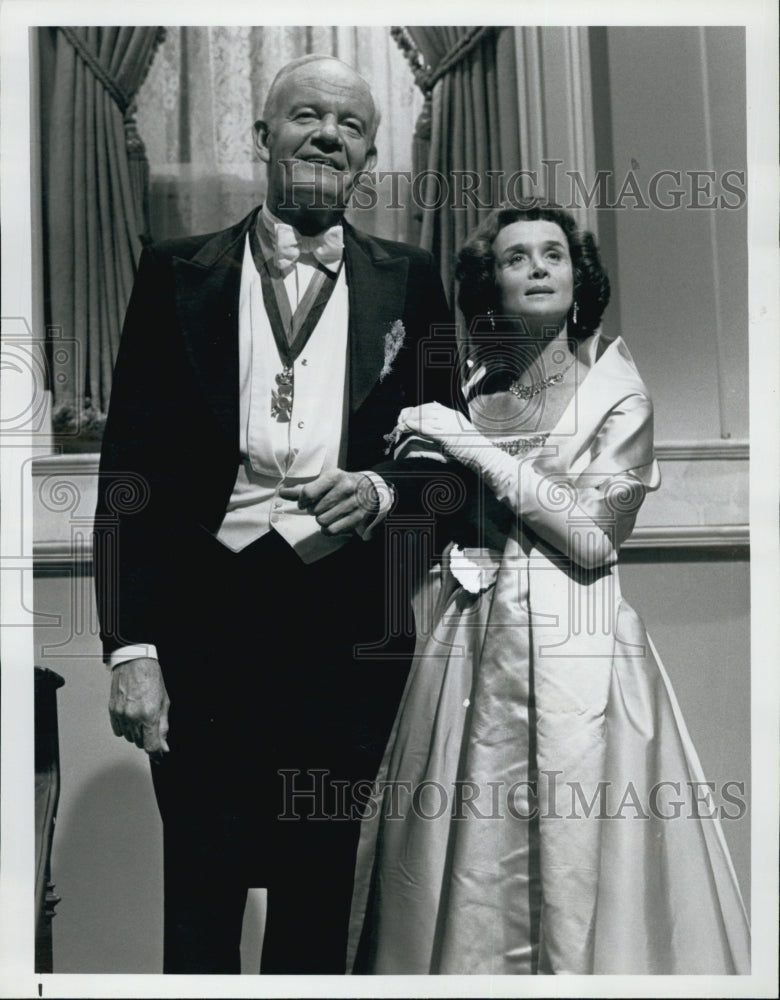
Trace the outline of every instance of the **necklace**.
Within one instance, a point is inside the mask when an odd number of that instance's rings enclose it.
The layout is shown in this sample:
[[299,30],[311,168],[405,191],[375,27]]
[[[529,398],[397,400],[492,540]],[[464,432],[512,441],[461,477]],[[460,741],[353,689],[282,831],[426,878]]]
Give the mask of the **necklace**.
[[493,445],[513,456],[524,454],[529,451],[543,446],[546,442],[550,432],[529,436],[505,440],[492,440]]
[[551,386],[556,385],[562,382],[564,376],[574,364],[574,357],[569,364],[565,368],[553,375],[539,381],[529,384],[521,384],[519,379],[514,380],[508,387],[508,391],[520,399],[527,400],[537,395]]

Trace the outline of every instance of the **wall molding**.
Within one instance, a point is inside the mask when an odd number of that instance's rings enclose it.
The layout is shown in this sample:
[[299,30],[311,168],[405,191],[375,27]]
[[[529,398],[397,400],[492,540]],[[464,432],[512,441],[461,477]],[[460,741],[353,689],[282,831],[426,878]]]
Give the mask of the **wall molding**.
[[637,527],[621,548],[635,550],[640,549],[692,549],[713,551],[725,548],[749,549],[750,541],[749,525],[738,525],[649,526]]
[[[654,526],[638,527],[621,548],[635,552],[645,550],[689,550],[717,552],[721,550],[743,549],[746,558],[749,552],[750,538],[749,525],[695,525],[691,526]],[[78,551],[74,553],[70,541],[63,540],[36,542],[33,550],[34,575],[40,576],[81,575],[92,572],[92,546],[85,540],[78,547]]]
[[[749,460],[749,441],[745,440],[718,439],[708,440],[681,440],[656,442],[655,451],[657,458],[661,461],[714,460]],[[34,473],[37,477],[52,474],[78,474],[83,475],[98,474],[99,452],[54,454],[35,457],[33,465]]]
[[657,458],[661,461],[719,460],[741,460],[745,461],[749,459],[749,442],[745,440],[718,439],[709,441],[681,441],[658,442],[654,445]]
[[[708,476],[719,475],[719,463],[723,463],[723,482],[747,482],[748,442],[740,440],[689,441],[679,440],[657,443],[656,453],[661,466],[667,465],[669,488],[668,506],[649,506],[657,495],[652,494],[643,510],[656,523],[644,524],[642,518],[624,547],[635,558],[643,551],[708,552],[733,555],[735,551],[747,558],[750,544],[749,525],[744,523],[747,513],[740,504],[729,509],[714,508],[707,510],[705,520],[724,521],[734,512],[734,523],[680,523],[690,513],[678,500],[686,497],[696,481],[684,463],[695,463],[692,471],[701,470]],[[33,557],[34,574],[38,576],[67,576],[92,574],[91,515],[95,503],[99,457],[97,453],[64,453],[37,457],[33,461],[34,522]],[[68,481],[77,487],[73,492],[73,500],[61,508],[50,502],[62,481]],[[746,463],[743,469],[734,462]]]
[[90,452],[88,453],[61,453],[35,457],[33,461],[33,476],[38,477],[55,474],[69,475],[97,475],[100,457],[99,452]]

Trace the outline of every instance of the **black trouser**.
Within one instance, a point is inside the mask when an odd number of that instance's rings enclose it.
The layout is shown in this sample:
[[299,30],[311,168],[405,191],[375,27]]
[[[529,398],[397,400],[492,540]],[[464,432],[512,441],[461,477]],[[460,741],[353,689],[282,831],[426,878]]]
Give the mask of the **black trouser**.
[[354,658],[354,644],[377,642],[385,633],[385,573],[381,543],[352,542],[324,559],[306,566],[274,532],[235,555],[203,532],[182,542],[180,564],[169,580],[169,639],[157,644],[171,704],[168,756],[151,770],[164,826],[165,874],[165,972],[239,973],[239,941],[247,887],[268,887],[268,909],[263,954],[263,972],[343,973],[355,849],[359,830],[359,800],[366,795],[356,784],[374,778],[404,682],[411,646],[410,637],[397,639],[384,649],[385,659]]

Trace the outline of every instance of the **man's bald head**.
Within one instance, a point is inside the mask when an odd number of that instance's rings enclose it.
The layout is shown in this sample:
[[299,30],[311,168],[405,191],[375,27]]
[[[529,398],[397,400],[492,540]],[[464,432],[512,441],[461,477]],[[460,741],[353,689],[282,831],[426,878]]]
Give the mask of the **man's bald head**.
[[374,142],[378,117],[369,85],[355,70],[333,56],[307,55],[288,63],[275,77],[265,103],[263,118],[255,124],[255,145],[259,156],[267,165],[266,203],[271,211],[303,232],[313,233],[334,224],[341,218],[360,174],[374,169],[376,159]]
[[370,140],[373,145],[380,120],[380,113],[374,101],[370,86],[366,80],[355,70],[347,64],[333,56],[321,54],[308,54],[290,61],[278,71],[271,84],[263,106],[263,120],[268,123],[274,118],[278,110],[278,99],[290,77],[298,73],[301,69],[316,63],[326,63],[334,64],[349,72],[354,78],[356,85],[364,89],[373,110],[373,116],[370,128]]

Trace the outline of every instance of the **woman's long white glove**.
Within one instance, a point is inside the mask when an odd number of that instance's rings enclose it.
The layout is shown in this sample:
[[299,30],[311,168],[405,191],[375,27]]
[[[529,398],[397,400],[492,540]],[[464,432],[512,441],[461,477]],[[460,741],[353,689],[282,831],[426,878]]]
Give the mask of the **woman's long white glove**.
[[479,475],[495,495],[543,539],[576,563],[590,569],[616,561],[618,542],[630,532],[638,504],[615,502],[616,486],[623,497],[642,485],[629,473],[614,479],[599,477],[599,483],[582,487],[564,475],[546,475],[536,470],[531,459],[513,457],[497,447],[477,430],[463,414],[437,403],[402,409],[398,423],[399,430],[422,435],[439,444],[445,453]]

